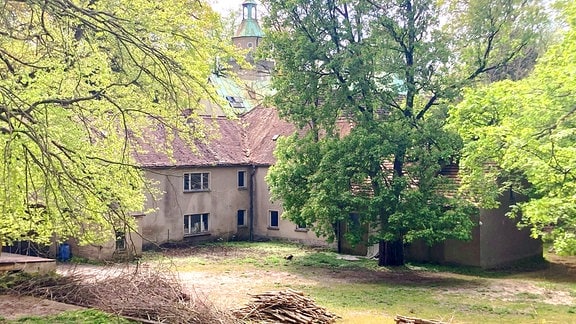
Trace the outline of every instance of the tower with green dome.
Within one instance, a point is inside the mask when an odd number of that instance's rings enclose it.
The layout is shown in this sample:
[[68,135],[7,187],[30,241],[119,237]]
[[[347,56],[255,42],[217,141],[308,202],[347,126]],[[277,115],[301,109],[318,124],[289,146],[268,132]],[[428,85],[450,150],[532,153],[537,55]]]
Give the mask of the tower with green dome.
[[244,49],[253,49],[257,47],[264,34],[257,20],[257,4],[255,0],[247,0],[242,3],[243,10],[242,21],[235,35],[232,39],[235,46]]

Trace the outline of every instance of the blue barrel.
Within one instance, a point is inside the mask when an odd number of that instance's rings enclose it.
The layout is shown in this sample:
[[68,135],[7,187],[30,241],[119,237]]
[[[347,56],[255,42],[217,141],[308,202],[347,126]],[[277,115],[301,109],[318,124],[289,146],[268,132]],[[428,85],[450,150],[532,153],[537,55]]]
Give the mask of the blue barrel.
[[70,245],[67,243],[62,243],[59,247],[58,260],[62,262],[65,262],[70,260],[71,256],[71,252]]

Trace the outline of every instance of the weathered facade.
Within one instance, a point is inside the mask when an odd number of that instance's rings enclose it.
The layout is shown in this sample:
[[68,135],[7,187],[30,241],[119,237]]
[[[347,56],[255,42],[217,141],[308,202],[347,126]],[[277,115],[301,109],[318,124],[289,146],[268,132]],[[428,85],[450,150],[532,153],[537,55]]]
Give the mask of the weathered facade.
[[[282,218],[282,207],[280,202],[271,201],[269,191],[265,179],[268,169],[274,162],[273,151],[276,139],[280,136],[292,134],[295,127],[279,119],[276,109],[257,107],[237,119],[205,116],[204,121],[210,132],[215,138],[207,142],[199,141],[195,147],[189,147],[176,138],[172,157],[157,150],[151,145],[137,154],[137,158],[145,168],[147,176],[155,181],[163,195],[156,198],[150,197],[147,209],[155,209],[141,220],[143,243],[148,246],[170,242],[186,241],[191,243],[212,240],[257,240],[274,238],[297,241],[310,244],[327,244],[310,231]],[[164,139],[164,134],[160,130],[154,134],[160,140]]]
[[[137,255],[143,246],[153,246],[170,242],[183,242],[190,243],[219,240],[260,240],[275,239],[290,240],[315,245],[328,245],[325,240],[316,236],[309,228],[303,228],[283,218],[281,201],[272,201],[265,178],[270,166],[276,162],[273,153],[277,137],[293,134],[296,127],[279,118],[276,109],[260,106],[264,94],[270,94],[268,69],[272,66],[270,62],[256,62],[254,70],[237,70],[240,82],[222,75],[213,75],[210,80],[219,95],[229,103],[229,107],[222,107],[212,102],[205,102],[206,114],[203,119],[210,139],[197,142],[193,148],[176,137],[169,154],[157,149],[167,143],[165,129],[151,130],[150,136],[158,141],[157,145],[148,142],[135,156],[144,169],[148,178],[155,181],[157,187],[163,194],[157,197],[150,196],[145,210],[154,210],[139,219],[140,248],[136,236],[131,234]],[[515,221],[504,216],[511,201],[503,196],[502,208],[481,211],[479,225],[474,229],[471,242],[449,240],[432,247],[416,242],[407,247],[407,259],[493,268],[506,265],[518,260],[542,257],[542,242],[530,238],[527,230],[518,231]],[[240,48],[249,50],[258,46],[263,34],[257,22],[256,3],[251,0],[243,2],[243,20],[233,41]],[[340,234],[337,246],[340,252],[373,256],[377,251],[365,244],[350,247]],[[77,248],[77,253],[94,256],[112,256],[118,253],[112,240],[109,246]],[[342,125],[344,134],[349,131],[350,125]],[[237,118],[226,118],[231,112],[238,114]],[[339,227],[341,234],[347,229]]]
[[428,246],[421,242],[414,243],[408,246],[406,250],[408,259],[420,261],[473,266],[480,267],[487,269],[505,267],[520,261],[529,260],[541,260],[543,256],[542,240],[530,238],[530,228],[518,229],[518,220],[505,216],[510,210],[509,206],[522,198],[510,190],[509,192],[500,196],[500,207],[496,209],[481,209],[478,224],[473,230],[471,241],[448,240],[433,246]]

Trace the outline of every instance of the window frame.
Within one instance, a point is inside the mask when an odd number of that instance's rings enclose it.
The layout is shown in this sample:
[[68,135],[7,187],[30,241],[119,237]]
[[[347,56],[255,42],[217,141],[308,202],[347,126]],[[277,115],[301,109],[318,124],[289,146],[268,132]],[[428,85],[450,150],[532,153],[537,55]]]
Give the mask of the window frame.
[[[210,220],[210,213],[197,213],[195,214],[184,214],[183,217],[184,224],[183,225],[183,229],[184,237],[192,236],[205,235],[210,233],[210,226],[209,228]],[[196,224],[192,220],[194,216],[199,216],[199,231],[193,231],[192,228],[193,228],[192,224]],[[188,222],[188,232],[186,225]]]
[[237,185],[238,189],[247,189],[247,183],[246,185],[247,179],[247,171],[245,170],[238,170],[237,175]]
[[[237,210],[236,225],[240,228],[247,227],[247,223],[246,214],[247,216],[246,210],[242,209],[238,209],[240,210]],[[241,218],[239,217],[242,217],[242,223],[241,225],[239,221]],[[239,214],[243,213],[242,214],[242,215]]]
[[115,250],[118,251],[125,251],[127,250],[127,246],[126,233],[123,231],[119,230],[115,230]]
[[295,231],[300,232],[308,232],[310,228],[309,228],[307,224],[304,223],[304,224],[295,223]]
[[[209,191],[210,189],[210,179],[211,177],[210,172],[187,172],[183,174],[183,192],[196,192]],[[192,178],[195,174],[200,176],[200,188],[198,189],[193,189],[192,186]],[[188,184],[188,189],[187,187]]]
[[[269,210],[268,213],[268,229],[279,230],[280,222],[280,212],[277,210]],[[274,226],[272,223],[272,217],[274,213],[276,218],[276,224],[278,225]]]

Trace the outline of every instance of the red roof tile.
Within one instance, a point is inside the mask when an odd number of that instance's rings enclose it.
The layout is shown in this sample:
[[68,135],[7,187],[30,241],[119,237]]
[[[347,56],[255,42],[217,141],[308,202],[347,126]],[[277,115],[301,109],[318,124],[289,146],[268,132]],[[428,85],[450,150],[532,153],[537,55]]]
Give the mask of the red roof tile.
[[279,136],[292,134],[296,127],[280,119],[276,110],[272,108],[257,107],[238,119],[234,119],[223,117],[203,117],[206,129],[209,138],[195,141],[192,146],[186,143],[177,135],[170,146],[165,127],[160,125],[148,135],[146,140],[142,139],[136,140],[140,148],[135,154],[136,159],[143,167],[190,167],[244,165],[254,164],[263,165],[272,165],[275,161],[273,153],[276,143],[275,139]]

